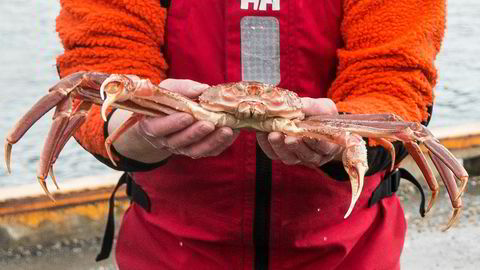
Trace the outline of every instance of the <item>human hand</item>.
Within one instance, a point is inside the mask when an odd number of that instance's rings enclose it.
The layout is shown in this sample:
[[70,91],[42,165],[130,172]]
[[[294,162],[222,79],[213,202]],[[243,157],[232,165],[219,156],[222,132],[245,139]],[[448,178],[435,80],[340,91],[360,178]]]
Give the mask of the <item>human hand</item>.
[[[216,128],[211,122],[205,121],[197,121],[188,113],[179,112],[161,117],[143,117],[134,128],[129,130],[114,142],[115,149],[123,156],[146,163],[155,163],[163,160],[173,154],[184,155],[188,156],[192,158],[197,158],[218,155],[231,145],[239,134],[226,127]],[[163,81],[158,85],[162,87],[190,98],[195,98],[201,94],[208,86],[208,85],[189,80],[168,79]],[[110,119],[108,128],[110,134],[124,122],[132,113],[124,110],[116,110]]]
[[[257,141],[264,152],[271,160],[280,160],[285,164],[289,165],[300,164],[311,167],[318,167],[334,159],[343,151],[343,147],[336,144],[324,141],[306,138],[298,138],[285,135],[279,132],[263,133],[265,132],[257,132]],[[333,114],[339,114],[335,104],[331,99],[325,98],[320,98],[316,99],[310,98],[301,98],[303,105],[303,110],[306,116]]]
[[[188,156],[192,158],[198,158],[218,155],[231,145],[237,137],[239,132],[227,127],[216,128],[213,123],[206,121],[197,121],[188,113],[179,112],[163,117],[146,117],[140,121],[137,127],[137,132],[145,139],[156,148],[170,153]],[[167,79],[161,82],[159,86],[187,97],[191,98],[195,98],[210,86],[190,80]]]

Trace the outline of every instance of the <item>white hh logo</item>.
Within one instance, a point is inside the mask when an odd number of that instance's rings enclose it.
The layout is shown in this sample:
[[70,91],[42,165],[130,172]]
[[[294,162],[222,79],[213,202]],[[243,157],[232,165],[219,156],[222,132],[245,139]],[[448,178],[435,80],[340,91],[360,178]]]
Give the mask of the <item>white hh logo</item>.
[[267,5],[271,5],[273,11],[279,11],[280,9],[280,0],[241,0],[241,9],[246,10],[248,10],[250,5],[248,4],[252,3],[253,5],[253,10],[257,10],[266,11],[267,9]]

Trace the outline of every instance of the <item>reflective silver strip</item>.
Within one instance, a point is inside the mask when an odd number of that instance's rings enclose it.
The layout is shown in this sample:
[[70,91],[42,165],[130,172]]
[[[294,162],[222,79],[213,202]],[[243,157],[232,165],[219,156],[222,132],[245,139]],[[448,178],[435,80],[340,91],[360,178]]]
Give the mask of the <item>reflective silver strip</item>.
[[241,19],[241,46],[242,68],[242,79],[245,81],[256,81],[276,85],[280,83],[280,44],[279,21],[273,17],[248,16]]

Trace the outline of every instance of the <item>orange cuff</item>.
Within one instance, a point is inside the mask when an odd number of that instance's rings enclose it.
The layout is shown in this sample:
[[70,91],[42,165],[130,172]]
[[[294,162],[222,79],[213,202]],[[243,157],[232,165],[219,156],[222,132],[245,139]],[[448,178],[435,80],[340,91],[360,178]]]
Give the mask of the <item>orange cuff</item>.
[[[57,20],[57,31],[65,50],[63,54],[57,57],[57,64],[61,78],[78,71],[96,71],[108,73],[133,74],[150,79],[153,83],[158,83],[166,77],[167,65],[161,50],[164,44],[164,34],[167,11],[161,6],[160,1],[150,0],[117,0],[113,1],[91,0],[61,0],[61,10]],[[100,116],[100,106],[94,105],[88,115],[87,120],[76,132],[74,136],[80,144],[90,152],[108,158],[103,141],[105,141],[103,129],[104,123]]]

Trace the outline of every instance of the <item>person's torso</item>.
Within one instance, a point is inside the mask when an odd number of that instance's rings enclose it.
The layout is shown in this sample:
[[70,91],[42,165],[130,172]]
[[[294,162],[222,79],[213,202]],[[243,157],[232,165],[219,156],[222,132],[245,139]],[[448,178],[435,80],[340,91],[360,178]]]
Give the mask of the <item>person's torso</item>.
[[[301,96],[326,97],[327,91],[335,77],[337,61],[336,52],[343,44],[341,34],[342,0],[241,0],[236,1],[208,0],[197,1],[173,0],[168,11],[165,54],[169,64],[169,78],[189,79],[212,85],[245,80],[269,83],[297,92]],[[259,185],[265,179],[256,179],[256,141],[254,132],[243,132],[234,144],[218,157],[196,159],[180,156],[172,156],[166,164],[150,172],[134,173],[135,180],[148,194],[152,202],[152,213],[146,213],[135,204],[130,211],[140,220],[130,221],[134,226],[148,228],[153,246],[162,245],[157,258],[173,268],[177,265],[197,265],[196,269],[251,269],[255,255],[255,230]],[[267,238],[271,269],[335,266],[342,262],[339,257],[346,255],[358,241],[358,231],[366,230],[376,217],[378,209],[367,207],[368,197],[380,181],[380,174],[367,178],[363,193],[351,217],[344,221],[343,216],[350,203],[351,191],[349,182],[335,181],[312,169],[301,166],[288,166],[273,160],[270,181],[267,185],[270,196],[265,214],[269,234]],[[370,213],[359,217],[354,214],[359,208]]]

